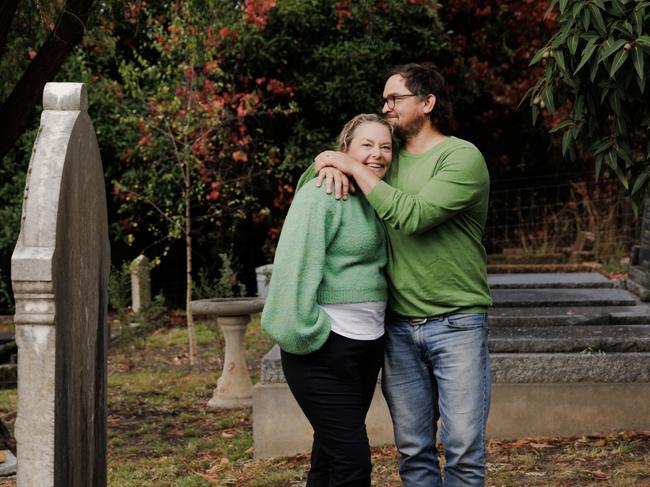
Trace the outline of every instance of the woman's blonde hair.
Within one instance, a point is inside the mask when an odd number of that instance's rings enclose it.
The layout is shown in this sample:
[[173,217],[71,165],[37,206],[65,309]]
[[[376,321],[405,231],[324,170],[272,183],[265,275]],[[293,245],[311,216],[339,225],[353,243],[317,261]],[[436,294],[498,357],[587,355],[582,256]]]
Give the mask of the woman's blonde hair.
[[383,118],[376,114],[359,114],[346,123],[339,135],[337,141],[338,146],[337,149],[343,152],[347,152],[356,130],[362,124],[371,122],[380,124],[387,127],[392,137],[393,129],[391,125]]

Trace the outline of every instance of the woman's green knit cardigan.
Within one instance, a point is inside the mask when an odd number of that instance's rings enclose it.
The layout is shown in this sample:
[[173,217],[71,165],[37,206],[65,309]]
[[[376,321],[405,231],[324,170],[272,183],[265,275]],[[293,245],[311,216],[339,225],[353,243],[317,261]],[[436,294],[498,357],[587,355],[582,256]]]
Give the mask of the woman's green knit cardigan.
[[275,255],[272,276],[262,316],[262,327],[285,351],[296,354],[306,354],[318,350],[325,342],[330,332],[330,320],[318,304],[338,304],[381,301],[387,301],[387,286],[384,272],[387,261],[385,231],[365,197],[358,192],[346,201],[337,200],[315,185],[314,179],[302,186],[296,194],[285,221]]

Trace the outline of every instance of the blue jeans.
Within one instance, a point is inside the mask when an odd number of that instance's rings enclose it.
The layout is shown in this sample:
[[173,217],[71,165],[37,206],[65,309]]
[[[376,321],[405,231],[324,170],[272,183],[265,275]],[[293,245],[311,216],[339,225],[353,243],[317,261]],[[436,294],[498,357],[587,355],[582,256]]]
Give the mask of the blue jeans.
[[[457,314],[430,320],[420,325],[413,325],[405,320],[389,320],[386,335],[382,388],[390,410],[395,434],[395,441],[400,453],[400,476],[405,487],[454,487],[483,486],[485,478],[485,433],[490,401],[491,379],[490,361],[487,344],[487,316],[483,314]],[[441,438],[445,454],[444,479],[442,481],[435,443],[438,419],[441,419]]]

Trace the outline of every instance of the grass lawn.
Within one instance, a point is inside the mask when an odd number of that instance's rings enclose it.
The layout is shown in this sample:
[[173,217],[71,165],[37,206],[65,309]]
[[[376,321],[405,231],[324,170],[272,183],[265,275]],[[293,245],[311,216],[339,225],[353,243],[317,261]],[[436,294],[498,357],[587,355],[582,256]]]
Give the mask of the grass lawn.
[[[186,336],[182,320],[177,319],[144,340],[111,349],[109,358],[108,423],[108,477],[110,486],[119,487],[165,486],[184,487],[214,486],[287,487],[302,485],[309,458],[304,455],[268,461],[253,461],[251,409],[212,411],[206,409],[222,365],[223,339],[215,325],[201,322],[196,325],[200,364],[193,369],[188,364]],[[603,436],[550,439],[525,439],[514,441],[489,443],[488,485],[494,487],[545,486],[650,486],[650,432],[622,432]],[[373,450],[374,484],[378,487],[399,486],[396,451],[391,445]],[[248,361],[254,383],[259,378],[259,361],[272,344],[260,331],[259,320],[254,320],[249,327],[246,340]],[[5,423],[12,428],[15,418],[16,391],[10,389],[0,390],[0,413]],[[0,485],[16,485],[10,481]]]

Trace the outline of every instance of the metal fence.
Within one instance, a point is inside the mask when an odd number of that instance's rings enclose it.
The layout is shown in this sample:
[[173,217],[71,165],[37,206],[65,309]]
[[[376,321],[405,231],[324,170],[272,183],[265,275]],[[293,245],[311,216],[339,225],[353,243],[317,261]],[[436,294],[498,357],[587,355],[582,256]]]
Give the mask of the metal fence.
[[539,181],[522,180],[494,180],[491,194],[485,242],[488,253],[499,253],[506,249],[516,248],[527,254],[560,253],[566,249],[579,247],[584,236],[589,234],[590,248],[596,259],[602,262],[618,260],[629,254],[632,245],[640,231],[640,219],[635,220],[631,205],[616,179],[602,179],[598,181],[569,181],[558,184],[532,184]]

